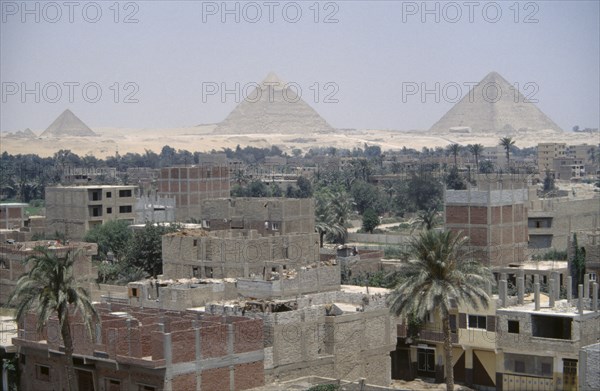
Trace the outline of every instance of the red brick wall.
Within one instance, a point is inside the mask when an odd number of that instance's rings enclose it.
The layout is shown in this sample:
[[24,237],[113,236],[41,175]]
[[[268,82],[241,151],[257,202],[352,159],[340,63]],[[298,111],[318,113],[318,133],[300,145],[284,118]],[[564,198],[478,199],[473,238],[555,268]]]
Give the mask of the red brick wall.
[[449,224],[464,224],[468,223],[468,207],[462,206],[446,206],[446,222]]
[[[172,362],[174,363],[195,361],[196,357],[196,349],[195,330],[193,329],[183,331],[179,331],[171,333],[172,353]],[[186,389],[184,388],[173,388],[176,389]]]
[[[187,373],[185,374],[177,375],[172,379],[171,384],[172,390],[196,390],[196,373]],[[202,388],[204,389],[204,384]],[[208,389],[210,388],[205,388]]]
[[476,246],[486,246],[487,244],[487,229],[482,227],[483,228],[472,228],[470,229],[470,233],[471,245]]
[[264,366],[262,361],[258,361],[260,362],[255,362],[236,365],[234,369],[235,373],[235,390],[243,390],[258,387],[264,385]]
[[229,390],[230,386],[229,368],[222,368],[210,369],[202,371],[201,378],[202,389],[211,390]]
[[502,209],[502,223],[504,224],[513,222],[512,211],[512,205],[507,205],[509,206],[503,206]]
[[491,216],[492,214],[492,224],[500,224],[501,222],[501,207],[492,207]]
[[472,207],[470,208],[471,220],[471,224],[487,224],[487,208],[485,207]]
[[217,325],[219,326],[205,327],[201,328],[201,339],[202,357],[204,358],[225,356],[227,353],[227,325]]
[[234,324],[235,335],[234,344],[234,352],[237,353],[248,352],[263,349],[263,331],[262,322],[259,320],[248,321],[238,322]]

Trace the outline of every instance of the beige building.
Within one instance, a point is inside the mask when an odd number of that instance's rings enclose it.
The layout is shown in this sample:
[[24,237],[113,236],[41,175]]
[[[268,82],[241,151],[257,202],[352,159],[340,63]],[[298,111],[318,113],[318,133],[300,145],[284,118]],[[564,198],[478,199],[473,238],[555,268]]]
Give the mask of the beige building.
[[162,240],[163,256],[163,273],[166,278],[207,278],[250,277],[254,275],[263,275],[267,272],[276,271],[281,264],[286,268],[299,268],[319,261],[319,243],[318,234],[314,233],[293,234],[278,236],[264,236],[253,230],[231,230],[221,231],[188,230],[165,235]]
[[64,233],[68,239],[82,239],[87,231],[110,220],[122,220],[133,224],[135,219],[134,206],[136,202],[135,196],[136,186],[120,186],[104,185],[101,186],[46,187],[47,232],[52,233],[57,231]]
[[201,206],[202,210],[201,221],[204,228],[208,230],[238,230],[242,229],[249,230],[255,230],[262,235],[284,235],[294,233],[315,233],[314,199],[268,198],[221,198],[202,201]]
[[2,203],[0,206],[0,229],[7,230],[19,229],[24,227],[26,218],[25,209],[28,205],[27,203]]
[[554,159],[566,157],[567,155],[567,147],[566,143],[539,143],[537,147],[537,165],[540,175],[542,175],[548,170],[552,171],[554,167]]

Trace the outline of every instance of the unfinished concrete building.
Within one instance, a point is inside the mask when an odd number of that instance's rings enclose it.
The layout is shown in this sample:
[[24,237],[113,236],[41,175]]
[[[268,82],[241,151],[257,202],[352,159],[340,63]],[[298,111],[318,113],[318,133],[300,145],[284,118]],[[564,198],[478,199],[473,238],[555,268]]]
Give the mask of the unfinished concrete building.
[[[132,282],[128,284],[128,294],[125,302],[134,307],[151,308],[166,308],[176,310],[203,307],[206,303],[237,299],[241,297],[260,299],[265,299],[291,297],[304,294],[338,290],[340,286],[340,268],[336,263],[326,262],[321,262],[298,269],[283,269],[283,265],[279,265],[276,271],[269,270],[264,276],[256,276],[252,278],[226,278],[222,279],[208,278],[154,279]],[[105,300],[118,302],[123,300],[117,297],[105,298]]]
[[[71,332],[73,336],[75,370],[80,390],[138,390],[142,391],[215,390],[243,390],[264,385],[264,356],[261,320],[238,316],[214,316],[188,311],[184,312],[134,308],[112,304],[96,305],[101,321],[93,338],[86,333],[80,315],[71,316]],[[49,390],[64,389],[67,385],[64,361],[64,351],[57,318],[53,316],[41,332],[36,331],[37,316],[30,312],[19,325],[18,337],[13,340],[20,352],[21,389]]]
[[54,241],[34,241],[30,242],[16,242],[12,244],[0,244],[0,304],[6,304],[8,299],[21,275],[29,271],[29,267],[25,261],[30,257],[39,254],[37,248],[41,246],[57,256],[64,256],[70,251],[75,257],[74,270],[74,274],[81,283],[87,287],[91,281],[96,279],[97,275],[97,270],[92,265],[91,257],[97,254],[97,244],[93,243],[72,242],[67,245]]
[[286,299],[213,303],[206,305],[206,311],[211,314],[240,315],[260,319],[264,322],[265,378],[267,382],[288,380],[304,376],[319,376],[353,381],[364,377],[369,384],[388,386],[391,380],[390,352],[395,349],[395,319],[390,316],[385,300],[388,290],[381,288],[365,288],[350,286],[342,286],[340,290],[305,295]]
[[230,197],[230,190],[229,169],[228,165],[222,164],[202,164],[202,165],[186,167],[177,167],[161,168],[158,184],[158,194],[165,197],[174,198],[176,203],[176,221],[186,221],[192,218],[198,219],[201,215],[201,204],[203,200],[226,197]]
[[[507,276],[502,274],[498,289],[500,294],[492,296],[489,307],[477,309],[462,305],[456,306],[450,312],[451,339],[453,344],[453,369],[455,381],[477,389],[516,390],[578,390],[578,358],[582,348],[600,340],[600,313],[598,309],[598,284],[592,284],[592,295],[575,300],[569,287],[566,293],[567,299],[560,299],[559,279],[552,278],[548,283],[545,294],[541,293],[540,276],[534,276],[534,293],[526,294],[525,286],[526,274],[518,277],[516,295],[509,295]],[[392,358],[393,378],[411,379],[416,376],[434,379],[438,382],[444,382],[443,330],[439,314],[433,313],[423,324],[410,326],[404,319],[398,326],[398,347]]]
[[581,194],[573,193],[566,197],[550,198],[539,198],[530,193],[531,197],[527,202],[528,216],[529,245],[531,248],[563,251],[567,250],[568,243],[574,232],[581,230],[592,230],[600,228],[600,198],[599,194],[581,192]]
[[260,198],[226,198],[202,201],[202,212],[201,219],[204,228],[211,230],[240,229],[255,230],[262,235],[284,235],[294,233],[313,233],[315,221],[314,214],[314,199]]
[[45,196],[47,219],[47,231],[51,234],[57,231],[65,234],[68,239],[81,240],[87,231],[108,221],[115,220],[121,220],[133,224],[135,217],[134,209],[136,186],[120,186],[104,185],[102,186],[79,186],[57,187],[46,187]]
[[173,222],[175,221],[176,207],[174,198],[167,197],[163,197],[152,191],[147,194],[142,194],[137,198],[134,206],[135,218],[135,223],[157,222],[155,223]]
[[25,209],[28,205],[27,203],[2,203],[0,206],[0,229],[7,230],[11,230],[23,228],[25,223],[26,218]]
[[566,300],[559,300],[559,291],[557,287],[552,288],[552,282],[545,301],[539,293],[539,285],[536,285],[533,302],[525,304],[520,293],[516,304],[506,299],[506,304],[497,310],[496,340],[497,358],[497,388],[501,390],[520,390],[525,389],[578,391],[579,358],[580,350],[585,346],[596,343],[600,340],[600,313],[598,309],[598,284],[593,284],[593,297],[584,294],[584,287],[580,286],[580,298],[573,300],[569,289]]
[[279,266],[286,268],[298,268],[319,262],[319,239],[317,233],[306,233],[277,236],[264,236],[253,230],[231,230],[221,231],[186,230],[165,235],[162,240],[163,256],[163,275],[168,278],[203,278],[250,277],[254,275],[264,276],[268,272],[278,270]]
[[527,220],[528,213],[526,205],[528,198],[527,186],[521,183],[516,183],[508,180],[503,182],[501,178],[496,181],[492,180],[488,181],[478,180],[478,187],[465,190],[447,190],[445,196],[445,227],[454,232],[461,232],[470,238],[469,244],[473,249],[475,256],[485,264],[491,266],[506,266],[512,263],[517,264],[525,262],[528,239]]

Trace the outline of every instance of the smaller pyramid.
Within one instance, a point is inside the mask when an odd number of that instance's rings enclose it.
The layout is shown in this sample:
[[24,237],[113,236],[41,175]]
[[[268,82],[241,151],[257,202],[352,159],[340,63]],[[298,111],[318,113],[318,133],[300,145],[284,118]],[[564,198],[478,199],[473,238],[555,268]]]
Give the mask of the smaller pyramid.
[[89,127],[72,112],[67,108],[39,137],[52,137],[75,136],[75,137],[98,136]]
[[29,139],[34,139],[38,136],[34,133],[28,128],[22,131],[18,131],[14,133],[9,133],[6,137],[14,138]]

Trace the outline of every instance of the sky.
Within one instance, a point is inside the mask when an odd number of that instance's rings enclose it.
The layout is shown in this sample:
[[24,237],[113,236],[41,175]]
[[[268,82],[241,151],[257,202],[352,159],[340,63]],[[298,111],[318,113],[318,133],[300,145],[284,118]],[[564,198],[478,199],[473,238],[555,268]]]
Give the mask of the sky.
[[500,1],[496,2],[382,1],[258,1],[254,2],[168,1],[26,2],[1,0],[0,43],[0,132],[12,132],[29,128],[39,133],[68,107],[90,127],[143,128],[183,127],[220,122],[270,72],[274,72],[336,128],[411,130],[429,128],[456,103],[455,94],[466,95],[470,87],[494,70],[536,102],[539,108],[566,131],[574,126],[598,128],[600,124],[600,1]]

